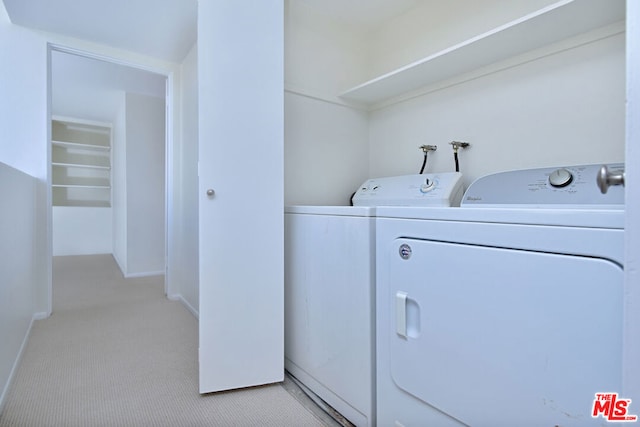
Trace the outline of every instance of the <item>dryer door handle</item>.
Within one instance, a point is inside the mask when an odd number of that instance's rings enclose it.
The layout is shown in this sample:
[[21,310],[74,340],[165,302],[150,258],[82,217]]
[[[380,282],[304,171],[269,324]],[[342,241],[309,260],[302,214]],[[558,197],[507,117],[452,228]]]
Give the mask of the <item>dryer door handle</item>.
[[402,337],[407,339],[407,318],[406,313],[407,301],[408,293],[401,291],[397,291],[395,300],[396,310],[396,333]]
[[395,297],[396,334],[405,339],[415,339],[420,336],[421,328],[421,320],[420,307],[417,301],[409,297],[407,292],[401,291],[397,291]]

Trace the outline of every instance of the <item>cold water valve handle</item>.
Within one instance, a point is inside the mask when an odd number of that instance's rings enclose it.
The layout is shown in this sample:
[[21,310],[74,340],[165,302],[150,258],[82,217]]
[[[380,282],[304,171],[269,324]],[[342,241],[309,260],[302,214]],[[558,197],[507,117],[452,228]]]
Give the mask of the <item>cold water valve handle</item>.
[[606,194],[610,186],[620,185],[624,186],[625,176],[624,171],[614,172],[609,171],[606,165],[603,165],[600,169],[597,175],[597,184],[602,194]]

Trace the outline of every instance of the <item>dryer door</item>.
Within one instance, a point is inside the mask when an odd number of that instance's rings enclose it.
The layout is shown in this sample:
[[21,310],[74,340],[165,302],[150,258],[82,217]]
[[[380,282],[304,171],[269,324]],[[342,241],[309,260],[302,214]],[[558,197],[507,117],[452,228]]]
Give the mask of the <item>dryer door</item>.
[[397,239],[391,247],[389,305],[391,311],[390,368],[395,383],[410,394],[469,425],[494,425],[502,420],[514,426],[525,420],[531,425],[583,425],[593,422],[591,410],[595,392],[621,391],[622,301],[623,272],[619,266],[607,260],[558,254],[409,239]]

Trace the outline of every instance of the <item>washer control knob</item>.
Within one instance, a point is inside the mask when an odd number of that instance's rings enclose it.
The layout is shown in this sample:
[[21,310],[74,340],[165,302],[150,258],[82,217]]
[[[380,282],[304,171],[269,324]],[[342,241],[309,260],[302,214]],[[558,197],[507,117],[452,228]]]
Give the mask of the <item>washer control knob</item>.
[[426,193],[434,189],[435,185],[435,181],[431,179],[427,178],[423,184],[421,185],[420,190],[422,193]]
[[549,182],[551,186],[560,188],[568,185],[572,182],[573,178],[572,174],[567,169],[561,168],[552,172],[549,176]]

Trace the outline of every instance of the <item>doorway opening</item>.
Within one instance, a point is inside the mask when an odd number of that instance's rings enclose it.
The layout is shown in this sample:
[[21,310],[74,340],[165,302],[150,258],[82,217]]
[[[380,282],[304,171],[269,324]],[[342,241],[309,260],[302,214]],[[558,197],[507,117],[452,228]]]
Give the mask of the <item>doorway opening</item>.
[[[169,204],[171,191],[170,168],[172,157],[171,142],[172,117],[171,113],[172,73],[165,70],[154,70],[138,65],[50,44],[48,54],[48,102],[49,138],[48,151],[49,173],[49,236],[51,256],[111,254],[125,277],[135,277],[164,275],[164,290],[167,295],[167,263]],[[54,290],[52,279],[49,291],[49,313],[53,308]]]

